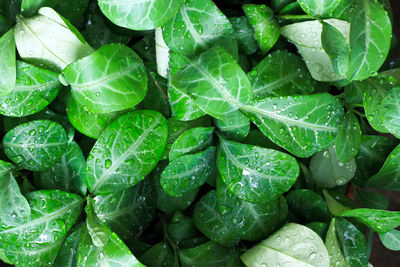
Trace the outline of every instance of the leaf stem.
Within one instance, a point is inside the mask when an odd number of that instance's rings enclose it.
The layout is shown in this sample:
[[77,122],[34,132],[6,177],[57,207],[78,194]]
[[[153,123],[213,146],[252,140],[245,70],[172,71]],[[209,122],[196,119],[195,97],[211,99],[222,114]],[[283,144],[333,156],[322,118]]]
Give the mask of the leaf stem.
[[302,20],[311,19],[315,19],[315,17],[310,15],[293,15],[287,14],[289,15],[277,15],[276,17],[277,19],[292,20]]
[[367,116],[365,114],[361,112],[354,109],[352,109],[352,111],[361,117],[365,118]]

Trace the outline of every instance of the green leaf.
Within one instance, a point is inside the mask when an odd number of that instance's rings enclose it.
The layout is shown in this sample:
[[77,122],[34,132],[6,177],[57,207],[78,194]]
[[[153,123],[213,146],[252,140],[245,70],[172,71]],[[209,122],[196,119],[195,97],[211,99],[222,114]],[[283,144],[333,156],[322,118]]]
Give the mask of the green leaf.
[[330,13],[334,11],[343,1],[344,0],[297,0],[297,1],[302,9],[303,9],[305,13],[318,17],[325,17],[330,15]]
[[279,197],[283,193],[288,191],[296,181],[299,174],[299,167],[295,159],[290,155],[270,149],[235,142],[220,138],[219,143],[217,159],[218,168],[222,178],[228,189],[238,197],[248,202],[264,204]]
[[232,228],[232,222],[226,222],[224,218],[220,213],[218,208],[217,197],[215,190],[211,190],[200,199],[197,203],[194,209],[193,219],[196,226],[204,235],[221,245],[230,247],[235,245],[240,239],[237,233]]
[[391,42],[392,28],[389,16],[382,6],[378,1],[368,0],[355,1],[355,5],[350,22],[351,22],[350,33],[350,61],[349,70],[347,73],[347,77],[351,80],[363,80],[367,78],[377,71],[378,71],[385,60],[388,54]]
[[350,267],[349,263],[346,260],[341,250],[341,248],[337,237],[336,224],[336,219],[332,218],[326,237],[325,241],[325,245],[328,251],[330,260],[330,266],[333,267],[339,266],[344,267]]
[[356,209],[350,210],[345,212],[340,215],[343,217],[353,217],[359,222],[364,224],[372,230],[380,234],[383,234],[399,226],[400,226],[400,212],[380,210],[374,209]]
[[324,93],[319,94],[268,98],[262,101],[256,102],[248,106],[241,107],[241,111],[245,112],[263,133],[275,143],[289,151],[291,153],[299,157],[308,157],[330,146],[334,141],[340,121],[343,115],[343,109],[339,101],[331,95]]
[[365,185],[369,187],[384,189],[391,190],[400,190],[400,171],[398,167],[400,162],[400,145],[398,145],[390,154],[387,158],[379,172],[377,173],[368,180]]
[[352,208],[357,208],[357,205],[344,195],[334,194],[334,192],[330,192],[324,189],[323,190],[323,195],[329,210],[334,216],[340,216],[343,212],[351,209]]
[[376,77],[372,77],[362,82],[364,88],[363,101],[364,108],[366,117],[369,123],[375,130],[381,132],[386,133],[389,131],[385,128],[383,118],[380,113],[382,107],[383,101],[393,87],[399,84],[394,79],[386,76],[378,76]]
[[[246,251],[241,257],[246,266],[251,267],[262,266],[269,267],[273,267],[284,264],[292,266],[302,266],[329,267],[329,257],[328,252],[322,240],[317,234],[307,227],[293,223],[289,223],[276,232],[265,240]],[[310,249],[312,246],[314,249]]]
[[178,120],[188,121],[189,120],[194,120],[201,117],[206,114],[195,104],[190,96],[183,91],[177,88],[171,83],[171,79],[173,75],[185,66],[190,60],[186,57],[182,55],[170,51],[169,72],[168,96],[169,104],[170,102],[172,116]]
[[389,200],[383,195],[379,193],[371,191],[364,191],[357,188],[356,189],[355,191],[357,200],[363,208],[382,209],[387,209],[389,205]]
[[235,38],[235,33],[229,20],[218,8],[211,0],[197,0],[195,1],[186,1],[181,7],[179,11],[173,19],[166,23],[163,27],[163,36],[166,44],[173,52],[181,54],[188,57],[191,57],[204,51],[213,46],[217,45],[226,49],[233,57],[237,58],[238,49],[238,45]]
[[28,202],[24,196],[21,193],[19,186],[14,177],[10,172],[6,174],[1,176],[0,179],[0,201],[2,204],[0,210],[0,223],[4,225],[12,226],[16,226],[24,222],[31,214],[31,210]]
[[331,12],[328,16],[334,18],[343,20],[348,21],[350,22],[353,12],[356,0],[342,0],[340,1],[336,1],[340,3],[339,4],[336,9]]
[[[87,21],[85,27],[82,31],[83,36],[87,39],[89,44],[95,49],[97,49],[104,45],[114,43],[121,43],[127,45],[131,39],[132,36],[129,34],[123,34],[126,32],[122,32],[120,28],[114,25],[110,28],[109,21],[105,19],[98,6],[96,1],[92,1],[89,6],[87,13]],[[116,28],[121,31],[121,35],[116,29]],[[73,1],[77,3],[77,0]],[[83,15],[82,17],[86,19]]]
[[188,130],[179,136],[172,145],[169,152],[169,160],[171,161],[179,157],[184,155],[191,154],[199,152],[203,150],[212,144],[214,127],[197,127]]
[[322,197],[313,191],[308,189],[299,189],[292,191],[286,196],[286,200],[289,206],[290,210],[292,210],[295,214],[298,217],[309,222],[319,221],[326,222],[331,218],[328,208],[325,202]]
[[165,267],[174,266],[174,254],[167,242],[163,241],[163,242],[158,243],[145,252],[140,258],[140,262],[141,262],[147,266],[152,267],[150,266],[159,267]]
[[231,222],[231,224],[242,239],[250,241],[258,241],[265,238],[275,230],[279,222],[281,213],[280,210],[280,199],[273,200],[265,204],[255,204],[241,200],[228,190],[228,189],[221,179],[217,179],[217,194],[218,210],[226,222]]
[[368,266],[367,245],[367,241],[364,234],[360,231],[351,223],[345,219],[339,217],[334,219],[337,239],[339,246],[344,258],[350,266]]
[[17,77],[15,86],[12,92],[5,96],[1,96],[0,99],[2,105],[0,105],[0,114],[12,117],[18,117],[27,116],[38,112],[42,110],[52,102],[56,97],[61,87],[61,85],[58,79],[58,74],[48,70],[42,69],[21,61],[17,61]]
[[360,178],[365,181],[370,178],[377,173],[382,166],[386,158],[395,147],[398,143],[395,139],[382,136],[362,135],[358,155],[357,153],[356,159],[357,169],[356,174],[356,178]]
[[43,266],[51,264],[56,257],[59,249],[68,231],[76,221],[80,215],[83,203],[82,199],[76,195],[56,190],[45,190],[29,193],[26,197],[31,209],[31,215],[21,223],[15,226],[11,226],[3,223],[0,226],[0,245],[4,250],[6,256],[12,263],[21,266]]
[[195,190],[184,193],[181,197],[176,197],[168,195],[161,186],[160,179],[161,174],[164,168],[168,162],[162,160],[157,166],[152,173],[153,183],[156,193],[156,204],[158,209],[168,214],[188,208],[192,203],[196,197],[199,189],[195,189]]
[[77,194],[82,195],[86,195],[87,188],[85,184],[84,177],[85,158],[81,149],[78,144],[74,141],[68,143],[68,146],[61,157],[59,161],[50,168],[42,172],[35,177],[35,182],[40,188],[49,189],[58,189]]
[[236,39],[237,39],[239,51],[247,55],[250,55],[254,53],[258,49],[258,45],[257,42],[254,37],[254,30],[248,20],[246,16],[242,16],[238,17],[233,17],[229,18],[230,21],[234,30]]
[[17,16],[17,23],[14,32],[15,40],[19,55],[26,61],[43,66],[57,72],[61,72],[67,65],[75,61],[92,53],[93,49],[89,46],[77,29],[52,9],[47,7],[39,8],[38,15],[31,18],[25,18],[21,16]]
[[107,227],[101,224],[98,220],[91,207],[87,211],[88,215],[86,221],[86,228],[80,239],[78,261],[77,266],[81,267],[86,266],[98,266],[103,267],[116,265],[123,267],[144,267],[144,265],[139,262],[119,237]]
[[75,267],[77,266],[78,256],[78,252],[80,239],[83,234],[85,229],[83,224],[80,224],[78,228],[71,233],[64,241],[62,245],[54,262],[54,266],[59,267]]
[[89,0],[70,0],[68,1],[62,1],[58,4],[56,9],[66,18],[73,24],[78,28],[82,28],[85,22],[85,13],[87,8],[89,4]]
[[67,147],[67,137],[65,131],[62,126],[55,122],[47,120],[38,120],[22,124],[12,129],[4,136],[3,140],[4,152],[11,160],[19,166],[32,171],[42,171],[52,166],[60,159]]
[[[346,39],[340,31],[333,26],[327,23],[322,22],[323,27],[321,35],[321,40],[322,46],[324,50],[328,55],[332,63],[333,69],[337,75],[341,76],[345,75],[349,68],[349,48]],[[337,3],[340,1],[331,1],[331,3]]]
[[[281,34],[287,38],[293,43],[294,43],[304,59],[312,77],[316,80],[319,81],[329,82],[338,81],[346,77],[344,76],[338,76],[335,72],[331,60],[322,47],[321,36],[323,28],[322,24],[317,19],[312,21],[306,21],[292,24],[282,27]],[[348,22],[335,19],[327,19],[322,21],[329,24],[332,26],[342,34],[347,42],[349,37],[350,25]]]
[[400,98],[399,100],[400,87],[395,87],[390,90],[384,97],[380,107],[380,118],[383,123],[383,127],[393,134],[399,138],[400,136],[400,120],[398,119],[400,115]]
[[169,1],[161,0],[151,0],[141,1],[129,0],[125,1],[115,0],[98,0],[98,5],[106,17],[116,25],[134,30],[151,30],[163,25],[172,18],[176,14],[183,2],[183,0],[173,0]]
[[26,17],[30,17],[36,14],[39,9],[44,6],[49,7],[55,8],[60,1],[61,0],[22,0],[21,9],[21,14]]
[[212,267],[221,266],[226,266],[227,262],[231,259],[238,256],[238,250],[231,248],[224,247],[213,241],[208,242],[196,247],[187,249],[179,249],[179,257],[182,267],[201,266],[208,266]]
[[329,147],[329,149],[319,152],[312,157],[310,164],[311,177],[313,181],[318,187],[325,188],[333,188],[337,186],[341,186],[347,183],[354,177],[356,170],[357,166],[355,161],[353,158],[351,161],[344,163],[339,160],[336,154],[335,150],[335,146]]
[[181,248],[192,247],[191,244],[195,244],[193,242],[194,239],[201,237],[201,233],[197,229],[194,224],[192,219],[188,217],[184,216],[182,212],[176,212],[173,216],[168,225],[167,229],[169,236],[173,243]]
[[247,104],[251,101],[252,97],[251,85],[243,71],[230,54],[220,47],[215,47],[208,50],[188,63],[186,66],[173,76],[172,80],[172,84],[182,91],[186,92],[203,111],[212,116],[219,119],[229,116],[238,111],[239,107]]
[[274,13],[272,9],[265,5],[246,4],[242,6],[244,12],[254,30],[254,37],[257,41],[262,53],[264,54],[268,52],[275,44],[278,40],[280,36],[280,28],[278,23],[274,17]]
[[130,108],[142,101],[146,94],[147,90],[147,77],[143,63],[139,56],[131,49],[121,44],[110,44],[102,47],[92,54],[67,66],[63,71],[62,75],[71,86],[72,95],[77,102],[92,112],[99,113],[107,113]]
[[0,37],[0,58],[2,65],[0,68],[0,96],[7,95],[13,91],[16,83],[16,62],[15,49],[14,30],[12,29]]
[[394,229],[384,234],[379,234],[379,237],[383,245],[387,248],[394,251],[400,251],[400,231]]
[[165,118],[159,113],[155,111],[145,110],[126,113],[120,117],[109,125],[103,132],[95,144],[90,153],[87,161],[85,178],[90,192],[96,194],[105,194],[128,188],[140,182],[154,168],[161,157],[165,147],[167,136],[167,124]]
[[316,84],[315,80],[312,79],[303,61],[296,55],[285,51],[279,50],[273,52],[264,58],[253,70],[248,73],[248,77],[252,85],[254,95],[256,99],[262,99],[273,96],[287,96],[299,94],[309,94],[314,91]]
[[125,113],[132,110],[131,109],[111,112],[109,113],[95,113],[91,112],[81,105],[69,94],[66,99],[66,110],[68,118],[73,127],[77,130],[85,135],[95,139],[98,139],[106,127],[113,121]]
[[338,128],[338,131],[335,143],[335,149],[337,158],[342,162],[348,162],[352,160],[356,155],[361,142],[361,132],[359,122],[356,116],[352,111],[348,111],[343,118]]
[[18,167],[11,163],[1,160],[0,161],[0,177],[8,176],[10,174],[15,174],[15,172],[19,170],[19,167]]
[[244,139],[248,134],[250,130],[250,122],[249,118],[242,113],[240,112],[236,112],[238,113],[234,113],[230,116],[222,119],[214,119],[214,123],[220,132],[221,135],[229,139],[240,140]]
[[214,173],[216,168],[215,163],[216,147],[210,147],[204,151],[194,154],[184,155],[172,160],[162,173],[160,182],[164,190],[171,196],[182,196],[182,194],[197,189],[207,181],[208,177]]
[[[363,96],[366,89],[363,83],[364,82],[356,81],[352,81],[352,82],[344,87],[344,97],[345,101],[352,105],[362,105],[363,103]],[[367,81],[369,80],[364,80]]]
[[97,217],[123,240],[127,241],[132,238],[136,234],[143,230],[153,219],[155,214],[155,200],[154,191],[150,180],[146,179],[145,180],[128,189],[105,195],[101,195],[94,197],[93,205]]
[[323,222],[313,222],[306,225],[305,226],[309,228],[315,232],[323,239],[325,239],[328,229],[328,224]]

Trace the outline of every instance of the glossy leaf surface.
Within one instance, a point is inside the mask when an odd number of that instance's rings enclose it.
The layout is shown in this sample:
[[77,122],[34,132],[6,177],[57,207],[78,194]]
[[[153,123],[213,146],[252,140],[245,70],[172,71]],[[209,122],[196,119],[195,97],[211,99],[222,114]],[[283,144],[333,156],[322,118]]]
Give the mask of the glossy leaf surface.
[[143,110],[128,113],[120,117],[108,126],[101,135],[91,151],[88,158],[86,166],[86,181],[90,192],[97,194],[104,194],[127,188],[141,181],[154,168],[161,157],[165,147],[167,136],[167,126],[165,118],[159,113],[154,111]]
[[277,198],[283,193],[288,191],[295,182],[299,173],[299,168],[295,159],[290,155],[270,149],[230,141],[220,138],[217,159],[218,168],[224,182],[230,191],[240,198],[246,201],[256,203],[266,203]]
[[343,109],[340,104],[335,98],[328,94],[322,93],[322,94],[281,97],[268,98],[262,101],[256,102],[249,106],[242,107],[241,111],[245,112],[263,133],[275,143],[284,148],[298,157],[308,157],[330,146],[334,141],[340,121],[343,115]]
[[15,49],[14,30],[12,29],[0,37],[0,58],[2,65],[0,68],[0,96],[6,95],[13,91],[16,81],[16,62]]
[[4,151],[11,160],[19,166],[29,170],[37,171],[44,170],[52,166],[60,159],[67,147],[67,137],[64,128],[59,124],[55,122],[47,120],[37,120],[31,122],[25,123],[18,126],[9,131],[3,138]]
[[90,111],[97,113],[107,113],[121,110],[131,108],[140,102],[144,98],[147,91],[147,77],[143,63],[137,54],[129,48],[120,44],[110,44],[102,47],[89,56],[75,62],[71,64],[63,70],[63,77],[71,86],[72,95],[78,103],[85,107]]

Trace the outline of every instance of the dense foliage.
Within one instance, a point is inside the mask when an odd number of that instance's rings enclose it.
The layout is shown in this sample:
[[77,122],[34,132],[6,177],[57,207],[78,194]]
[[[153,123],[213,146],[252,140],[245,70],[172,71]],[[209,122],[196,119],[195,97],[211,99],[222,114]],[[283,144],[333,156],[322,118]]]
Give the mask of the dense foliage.
[[212,1],[202,0],[1,0],[0,5],[0,103],[2,146],[0,156],[0,260],[18,266],[175,266],[334,267],[367,267],[374,232],[388,249],[400,251],[400,211],[388,211],[389,202],[379,190],[400,190],[400,64],[395,55],[397,40],[392,33],[393,18],[390,0],[273,0],[262,3],[243,0]]

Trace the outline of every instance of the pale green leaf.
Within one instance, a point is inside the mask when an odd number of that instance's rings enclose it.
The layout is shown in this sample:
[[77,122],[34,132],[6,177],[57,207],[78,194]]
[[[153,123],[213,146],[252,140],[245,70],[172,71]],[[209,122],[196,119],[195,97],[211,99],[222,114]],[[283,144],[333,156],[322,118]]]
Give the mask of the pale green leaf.
[[0,59],[1,63],[0,72],[0,96],[6,95],[13,91],[16,83],[16,61],[15,50],[14,30],[12,29],[0,37]]

